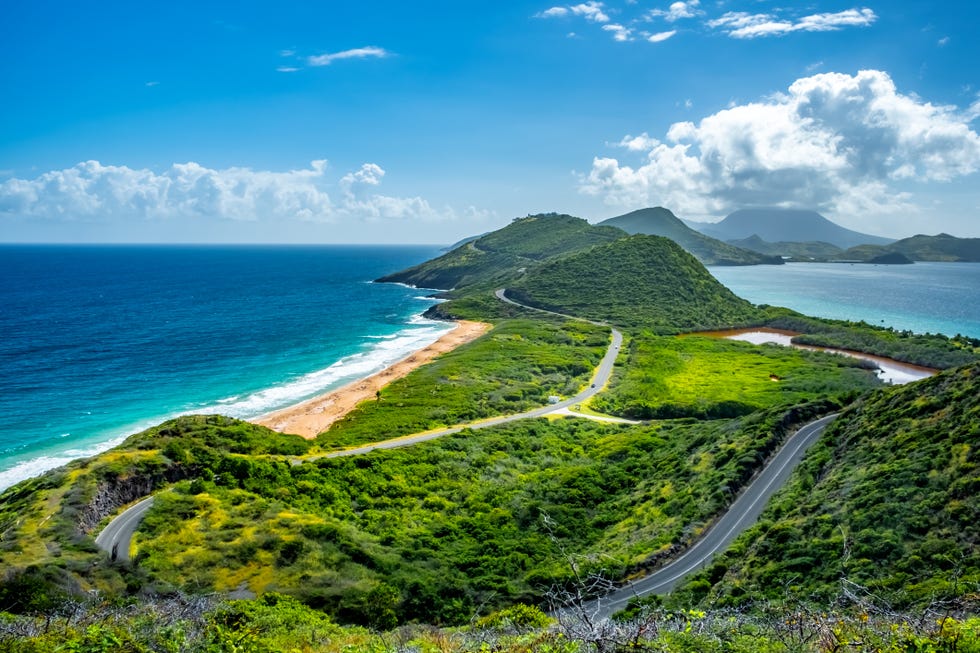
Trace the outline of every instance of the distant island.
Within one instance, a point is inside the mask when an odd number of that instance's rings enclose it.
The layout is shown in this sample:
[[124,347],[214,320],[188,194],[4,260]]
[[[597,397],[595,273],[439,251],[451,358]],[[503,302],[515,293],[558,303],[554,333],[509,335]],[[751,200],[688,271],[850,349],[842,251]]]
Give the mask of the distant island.
[[[443,300],[425,312],[429,318],[483,323],[470,340],[374,391],[308,439],[219,415],[182,416],[132,436],[113,450],[24,481],[0,494],[0,611],[7,631],[0,640],[47,651],[68,641],[77,650],[96,650],[94,641],[123,642],[134,650],[309,650],[388,650],[394,641],[428,650],[586,650],[601,632],[627,632],[639,646],[713,651],[724,636],[732,651],[784,650],[791,635],[822,643],[829,623],[842,641],[882,641],[897,651],[948,643],[948,632],[974,647],[980,627],[972,602],[980,575],[976,443],[980,396],[980,339],[911,333],[862,323],[812,318],[781,307],[752,305],[718,282],[697,257],[746,256],[725,243],[690,236],[667,209],[646,209],[597,225],[563,213],[529,215],[417,265],[377,279],[432,289]],[[737,522],[755,523],[663,589],[612,592],[694,552],[721,517],[737,510]],[[819,348],[865,353],[931,368],[931,377],[899,387],[883,386],[870,362]],[[716,332],[734,328],[775,332],[806,348],[741,343]],[[107,548],[94,539],[130,505],[140,505],[132,530]],[[767,469],[782,489],[749,510],[737,501]],[[615,621],[608,620],[602,598],[624,596]],[[936,605],[944,606],[943,629],[922,626]],[[671,229],[687,246],[664,236],[626,230]],[[806,447],[783,451],[799,431],[807,433]]]

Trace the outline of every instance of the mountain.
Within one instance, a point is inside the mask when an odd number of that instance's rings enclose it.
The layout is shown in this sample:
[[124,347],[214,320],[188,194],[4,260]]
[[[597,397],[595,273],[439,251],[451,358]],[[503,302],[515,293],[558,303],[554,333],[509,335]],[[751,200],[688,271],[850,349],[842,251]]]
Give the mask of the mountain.
[[607,226],[616,227],[630,234],[642,234],[662,236],[675,241],[684,249],[694,255],[703,265],[736,265],[783,264],[782,258],[747,250],[721,241],[694,230],[689,227],[669,210],[662,207],[654,207],[635,211],[600,222],[598,226]]
[[720,222],[712,224],[702,223],[696,227],[703,233],[725,241],[743,239],[756,235],[767,242],[800,242],[817,241],[829,243],[843,249],[863,244],[873,244],[884,245],[890,243],[891,239],[861,233],[842,227],[813,211],[775,208],[761,208],[759,209],[741,209],[730,214]]
[[768,242],[754,234],[747,238],[729,241],[729,244],[745,249],[765,254],[789,258],[795,260],[821,260],[838,257],[844,252],[841,248],[826,242],[813,241],[803,242]]
[[507,226],[469,241],[439,257],[396,273],[379,278],[378,282],[402,283],[423,288],[456,289],[478,285],[494,285],[520,275],[524,269],[549,258],[589,248],[597,244],[607,243],[626,236],[623,231],[610,227],[593,226],[583,219],[561,214],[542,214],[516,219]]
[[627,326],[641,326],[664,332],[676,332],[680,330],[699,330],[749,323],[759,319],[759,311],[748,302],[738,297],[712,277],[701,263],[672,240],[660,236],[634,235],[608,244],[597,246],[588,251],[556,259],[529,271],[518,281],[508,287],[511,296],[520,302],[546,309]]
[[880,248],[865,248],[850,250],[845,253],[861,259],[889,253],[899,253],[914,261],[959,262],[980,262],[980,238],[959,238],[943,233],[934,236],[918,235],[900,240]]
[[894,606],[936,604],[960,595],[964,585],[974,586],[980,576],[980,459],[976,454],[980,422],[980,364],[969,364],[917,383],[876,391],[842,414],[814,447],[793,481],[772,502],[760,520],[707,574],[716,586],[711,593],[725,601],[783,595],[791,584],[799,596],[814,600],[838,597],[843,587],[865,597],[882,596]]

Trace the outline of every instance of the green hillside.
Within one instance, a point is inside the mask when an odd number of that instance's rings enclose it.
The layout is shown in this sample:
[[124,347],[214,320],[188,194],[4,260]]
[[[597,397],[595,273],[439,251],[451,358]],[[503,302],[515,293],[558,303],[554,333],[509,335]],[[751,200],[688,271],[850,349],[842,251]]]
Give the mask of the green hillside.
[[687,226],[668,209],[661,207],[653,207],[639,210],[602,221],[599,225],[619,228],[630,234],[641,234],[662,236],[675,241],[684,249],[694,255],[703,265],[737,265],[782,264],[783,260],[779,257],[761,253],[723,242],[694,230]]
[[640,326],[664,332],[678,332],[682,330],[699,330],[751,323],[760,319],[760,312],[748,302],[739,298],[713,278],[696,259],[671,240],[658,236],[635,235],[576,254],[552,261],[532,270],[508,288],[509,294],[515,299],[528,305],[625,326]]
[[961,596],[980,584],[980,374],[980,364],[975,363],[911,385],[877,391],[847,411],[828,429],[790,485],[775,498],[758,525],[745,535],[694,587],[703,593],[712,581],[711,595],[727,602],[780,595],[789,590],[809,600],[829,601],[846,589],[875,596],[894,605],[919,605]]
[[582,219],[560,214],[543,214],[516,219],[508,226],[464,243],[441,256],[405,270],[379,278],[378,282],[403,283],[423,288],[456,289],[477,286],[490,287],[517,277],[527,268],[549,258],[585,249],[597,244],[610,242],[624,236],[624,232],[610,227],[595,227]]

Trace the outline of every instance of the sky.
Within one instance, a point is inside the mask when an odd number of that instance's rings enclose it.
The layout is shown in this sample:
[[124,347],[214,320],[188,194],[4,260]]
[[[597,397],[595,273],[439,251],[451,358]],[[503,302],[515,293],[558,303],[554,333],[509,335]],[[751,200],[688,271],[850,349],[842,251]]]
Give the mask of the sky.
[[773,206],[812,209],[851,229],[898,238],[920,233],[980,237],[980,40],[980,3],[973,0],[921,1],[617,0],[556,4],[552,0],[495,2],[401,1],[78,2],[11,0],[0,23],[0,242],[448,243],[503,226],[516,217],[553,210],[597,221],[648,206],[665,206],[687,220],[714,221],[739,208]]

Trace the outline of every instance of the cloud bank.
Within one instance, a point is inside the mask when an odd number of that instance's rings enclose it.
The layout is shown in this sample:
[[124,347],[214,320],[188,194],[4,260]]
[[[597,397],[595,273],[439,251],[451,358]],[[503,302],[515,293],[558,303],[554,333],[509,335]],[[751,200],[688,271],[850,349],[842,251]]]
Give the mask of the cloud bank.
[[969,110],[931,104],[915,96],[901,94],[885,72],[870,70],[853,75],[829,73],[798,79],[787,90],[762,101],[732,107],[703,118],[698,124],[683,121],[670,126],[663,140],[648,135],[626,136],[618,145],[634,155],[643,153],[643,161],[634,166],[609,157],[594,157],[591,170],[580,178],[580,192],[601,197],[609,205],[627,207],[665,205],[688,215],[722,215],[742,206],[773,206],[811,208],[840,214],[885,213],[914,209],[910,194],[897,191],[898,183],[908,187],[909,182],[945,182],[980,170],[980,138],[969,123],[975,118]]
[[269,221],[333,222],[348,220],[415,219],[432,221],[455,218],[457,214],[450,208],[435,209],[422,197],[392,197],[377,192],[386,171],[376,164],[368,163],[336,180],[329,179],[327,161],[318,159],[304,169],[275,172],[239,167],[212,169],[193,162],[175,164],[162,172],[101,164],[97,161],[86,161],[66,169],[47,172],[34,179],[13,178],[0,183],[0,216],[56,221],[87,221],[164,220],[193,218],[244,222]]
[[874,23],[878,16],[870,9],[851,9],[835,13],[824,13],[808,15],[795,20],[782,19],[770,14],[750,14],[746,12],[729,12],[718,18],[707,22],[709,27],[720,29],[732,37],[746,39],[770,36],[779,36],[794,32],[817,32],[836,31],[846,27],[866,27]]

